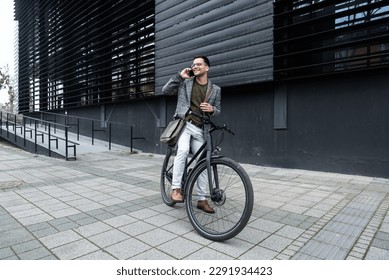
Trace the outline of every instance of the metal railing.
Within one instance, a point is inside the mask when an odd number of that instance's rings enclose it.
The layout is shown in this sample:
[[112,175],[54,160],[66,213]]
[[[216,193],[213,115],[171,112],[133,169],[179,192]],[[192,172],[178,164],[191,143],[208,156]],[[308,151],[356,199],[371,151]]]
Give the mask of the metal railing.
[[[51,144],[54,140],[56,144],[56,149],[58,149],[58,141],[60,140],[64,142],[65,153],[64,157],[67,160],[76,158],[76,146],[79,144],[69,139],[69,125],[64,125],[40,119],[22,115],[18,115],[10,112],[0,111],[0,135],[3,136],[3,129],[6,133],[6,138],[19,146],[18,139],[17,129],[20,129],[20,135],[23,139],[23,147],[26,147],[27,143],[27,139],[26,134],[29,133],[29,137],[32,141],[34,145],[34,152],[37,153],[38,147],[38,137],[41,137],[41,142],[44,146],[45,136],[47,134],[47,147],[49,156],[52,156],[53,149]],[[52,133],[53,127],[55,131],[57,128],[61,128],[64,132],[64,137]],[[69,157],[69,148],[73,148],[73,157]],[[13,139],[10,138],[11,127],[13,132]],[[39,130],[39,127],[44,127],[46,130]],[[5,124],[5,129],[2,128]]]
[[[129,130],[130,150],[132,154],[133,148],[134,140],[138,140],[145,139],[145,137],[134,137],[134,129],[137,125],[124,123],[108,121],[104,121],[95,119],[72,115],[62,114],[50,112],[37,112],[38,116],[36,118],[54,123],[63,125],[72,128],[77,137],[77,140],[79,140],[80,134],[80,127],[82,123],[85,128],[83,136],[89,136],[85,134],[89,134],[91,139],[91,144],[94,146],[96,137],[96,132],[106,132],[108,145],[109,150],[111,150],[113,141],[113,133],[114,127],[117,127],[118,131],[123,131],[124,127]],[[98,128],[96,123],[104,123],[105,127]],[[54,125],[54,131],[56,128]]]

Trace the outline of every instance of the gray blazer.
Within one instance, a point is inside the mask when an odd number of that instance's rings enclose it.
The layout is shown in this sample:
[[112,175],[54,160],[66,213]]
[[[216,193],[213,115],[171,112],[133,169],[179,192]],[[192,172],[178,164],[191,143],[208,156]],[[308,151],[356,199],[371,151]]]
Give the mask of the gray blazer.
[[[172,95],[176,93],[178,94],[178,98],[177,105],[174,117],[178,116],[179,117],[184,118],[190,107],[191,97],[194,79],[194,77],[187,79],[182,78],[178,72],[168,81],[162,89],[162,93],[166,95]],[[208,80],[208,85],[207,96],[209,92],[209,94],[207,102],[213,106],[214,106],[214,111],[212,115],[213,116],[220,114],[221,110],[221,89],[219,86],[212,84],[210,80]]]

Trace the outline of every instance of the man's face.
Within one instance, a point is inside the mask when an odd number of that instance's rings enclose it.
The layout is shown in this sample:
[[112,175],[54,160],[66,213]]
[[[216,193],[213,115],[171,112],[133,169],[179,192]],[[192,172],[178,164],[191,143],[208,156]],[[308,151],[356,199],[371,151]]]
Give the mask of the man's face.
[[208,65],[205,64],[203,59],[201,58],[198,58],[194,59],[191,69],[193,70],[195,76],[201,76],[207,73],[209,69]]

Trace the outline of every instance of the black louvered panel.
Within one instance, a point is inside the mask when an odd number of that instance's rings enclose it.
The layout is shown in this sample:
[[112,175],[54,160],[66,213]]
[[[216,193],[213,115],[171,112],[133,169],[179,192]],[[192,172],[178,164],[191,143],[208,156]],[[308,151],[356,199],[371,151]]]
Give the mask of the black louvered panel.
[[210,76],[214,82],[221,86],[226,86],[267,81],[273,79],[273,35],[272,31],[273,25],[273,5],[271,0],[256,1],[250,0],[228,1],[166,1],[156,0],[155,28],[156,32],[156,93],[159,94],[162,87],[173,74],[190,65],[194,55],[205,55],[209,57],[211,64]]
[[154,95],[154,1],[120,0],[107,1],[103,0],[60,0],[56,1],[46,0],[15,0],[15,17],[19,23],[19,112],[25,112],[54,110],[125,101],[136,98]]

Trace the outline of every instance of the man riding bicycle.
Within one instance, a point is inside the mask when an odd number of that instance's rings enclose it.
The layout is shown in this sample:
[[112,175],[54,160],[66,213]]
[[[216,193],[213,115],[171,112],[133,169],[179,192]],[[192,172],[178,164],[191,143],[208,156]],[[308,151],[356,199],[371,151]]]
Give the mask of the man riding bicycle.
[[[203,129],[204,124],[195,114],[208,114],[211,116],[215,116],[221,113],[221,90],[219,86],[213,84],[208,78],[208,72],[210,68],[210,62],[206,56],[195,56],[191,68],[186,68],[172,77],[162,89],[163,94],[170,95],[177,93],[178,97],[177,105],[174,117],[185,118],[186,122],[185,127],[177,142],[177,154],[174,161],[172,187],[171,199],[175,202],[183,202],[183,197],[181,189],[182,179],[186,161],[190,150],[195,154],[205,141]],[[214,213],[214,209],[209,204],[205,197],[206,189],[205,191],[206,174],[202,174],[199,179],[198,186],[198,190],[199,198],[197,204],[197,208],[202,210],[207,213]],[[189,114],[191,110],[194,114]]]

